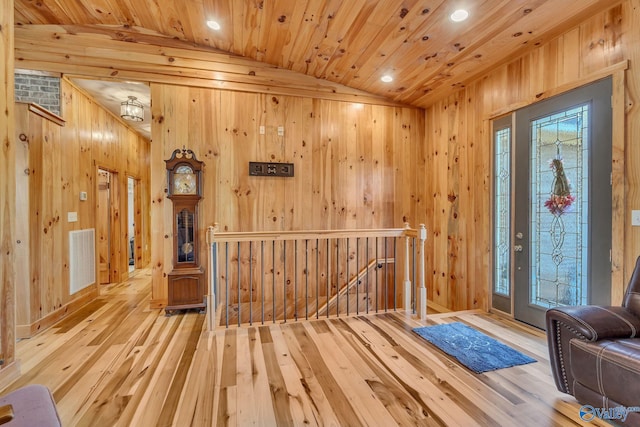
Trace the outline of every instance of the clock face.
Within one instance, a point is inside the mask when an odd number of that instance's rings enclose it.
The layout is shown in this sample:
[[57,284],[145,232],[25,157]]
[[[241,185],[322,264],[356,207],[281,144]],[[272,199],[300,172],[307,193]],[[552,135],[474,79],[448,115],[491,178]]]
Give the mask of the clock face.
[[197,186],[196,177],[192,169],[188,166],[179,166],[176,170],[174,174],[173,187],[173,194],[197,194]]

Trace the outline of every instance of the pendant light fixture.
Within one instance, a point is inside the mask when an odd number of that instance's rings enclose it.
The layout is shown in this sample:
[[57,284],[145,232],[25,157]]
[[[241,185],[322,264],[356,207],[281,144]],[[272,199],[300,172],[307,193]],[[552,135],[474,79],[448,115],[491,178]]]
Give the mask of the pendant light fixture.
[[134,96],[128,96],[128,100],[121,103],[120,114],[122,118],[127,120],[139,122],[144,120],[144,109],[142,103]]

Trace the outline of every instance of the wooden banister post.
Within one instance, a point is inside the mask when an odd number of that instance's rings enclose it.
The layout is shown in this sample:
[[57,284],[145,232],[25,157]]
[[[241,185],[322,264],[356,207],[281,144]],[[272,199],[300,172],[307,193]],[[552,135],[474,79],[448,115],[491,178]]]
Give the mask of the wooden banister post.
[[425,277],[424,244],[426,240],[427,234],[426,228],[424,224],[420,224],[420,227],[418,231],[419,242],[419,275],[418,280],[419,290],[418,307],[417,309],[420,320],[426,320],[427,308],[427,291],[425,285]]
[[217,254],[215,250],[215,232],[218,228],[218,224],[214,222],[214,225],[207,228],[206,239],[208,250],[208,276],[207,315],[208,332],[213,332],[216,327],[216,298],[215,294],[217,277]]
[[411,306],[412,283],[410,279],[410,237],[406,232],[410,230],[410,226],[408,222],[404,222],[405,235],[404,233],[405,241],[405,248],[404,271],[404,295],[403,302],[405,310],[411,310],[412,304]]

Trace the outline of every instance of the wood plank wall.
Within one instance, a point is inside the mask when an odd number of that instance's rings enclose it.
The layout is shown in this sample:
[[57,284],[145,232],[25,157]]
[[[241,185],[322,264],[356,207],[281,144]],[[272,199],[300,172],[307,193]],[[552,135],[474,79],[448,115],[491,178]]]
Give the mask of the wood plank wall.
[[[149,141],[132,131],[116,117],[99,106],[64,78],[61,83],[62,115],[67,122],[61,126],[39,115],[29,112],[29,104],[17,104],[17,128],[20,144],[17,154],[17,182],[24,185],[15,210],[26,213],[17,218],[19,234],[15,237],[22,242],[17,263],[24,272],[16,277],[17,331],[19,337],[29,336],[69,313],[98,294],[98,285],[92,285],[72,295],[69,288],[69,231],[96,228],[97,170],[101,168],[111,171],[115,178],[115,194],[126,195],[118,199],[112,224],[112,246],[118,257],[112,268],[113,277],[119,281],[128,276],[127,235],[126,213],[127,209],[127,176],[140,178],[143,189],[148,188]],[[78,222],[67,222],[67,212],[77,212]],[[81,201],[79,195],[82,190],[88,194],[87,201]],[[143,233],[149,242],[149,226]],[[145,256],[149,259],[148,249]]]
[[0,5],[0,55],[3,59],[0,70],[0,137],[0,272],[0,387],[14,365],[15,355],[15,305],[14,301],[15,287],[14,277],[15,225],[15,150],[14,119],[15,115],[14,106],[14,57],[12,53],[14,49],[14,0],[1,0]]
[[[640,207],[640,145],[636,144],[640,133],[640,113],[637,102],[640,84],[640,0],[628,0],[596,15],[548,43],[492,71],[462,90],[434,103],[426,112],[426,145],[418,147],[419,153],[427,158],[428,172],[418,184],[418,194],[425,199],[427,209],[417,220],[425,220],[430,231],[427,243],[428,289],[429,297],[440,305],[456,310],[488,307],[492,242],[491,225],[491,172],[492,156],[490,119],[544,98],[609,74],[614,76],[614,182],[613,303],[619,303],[640,250],[640,229],[630,226],[629,212]],[[631,63],[625,74],[626,60]],[[623,85],[626,77],[626,92]]]
[[[26,68],[75,73],[102,78],[112,76],[151,81],[155,120],[152,131],[159,148],[152,150],[151,212],[154,278],[154,302],[167,298],[162,275],[170,270],[170,253],[165,241],[171,237],[164,193],[163,162],[175,147],[190,146],[207,164],[207,175],[215,168],[215,179],[205,182],[205,197],[215,202],[211,216],[202,219],[207,222],[219,221],[228,229],[275,228],[323,228],[370,224],[397,225],[404,215],[413,224],[426,222],[430,233],[427,241],[429,298],[449,309],[488,308],[491,252],[490,178],[491,152],[490,119],[548,95],[569,89],[609,70],[614,75],[617,112],[624,97],[624,120],[614,117],[616,135],[624,131],[623,144],[614,148],[614,170],[621,178],[615,183],[615,236],[625,236],[614,245],[614,302],[618,299],[640,249],[640,231],[629,226],[628,211],[640,206],[640,147],[633,143],[640,132],[637,101],[640,74],[633,65],[640,60],[640,0],[613,2],[610,10],[597,14],[533,50],[525,46],[523,56],[511,60],[445,99],[435,99],[427,111],[389,107],[374,99],[354,118],[346,114],[348,105],[337,97],[358,99],[345,89],[312,88],[312,82],[297,77],[292,89],[282,77],[273,88],[263,79],[225,86],[229,93],[216,90],[222,84],[202,69],[217,70],[223,62],[234,62],[234,79],[240,79],[255,64],[240,65],[235,59],[205,52],[187,52],[182,45],[163,50],[171,58],[182,58],[180,70],[157,52],[153,44],[123,42],[47,26],[16,29],[16,56]],[[296,166],[297,178],[287,181],[248,181],[242,170],[250,159],[260,160],[263,155],[274,161],[289,161],[303,155],[305,167]],[[394,192],[374,203],[377,215],[369,215],[362,194],[371,186],[388,185],[388,176],[394,176]],[[386,135],[384,146],[372,142],[373,157],[368,157],[364,141],[352,145],[345,143],[363,131],[363,126],[374,134]],[[372,180],[363,178],[372,159],[389,158],[395,169],[379,168],[373,160],[370,171],[386,169]],[[626,60],[631,64],[622,77],[608,67]],[[275,127],[284,124],[286,145],[273,135]],[[278,70],[258,68],[257,76],[272,76]],[[258,135],[256,129],[266,118],[267,136]],[[392,220],[381,219],[379,205],[385,213],[393,210]],[[329,102],[311,99],[316,91]],[[100,52],[86,48],[98,43],[102,46]],[[238,143],[245,140],[256,142],[246,147]],[[69,48],[77,54],[64,56]],[[129,55],[131,48],[141,55]]]
[[[415,214],[411,196],[412,182],[418,173],[424,173],[424,162],[413,158],[412,147],[421,145],[424,138],[424,113],[421,109],[395,107],[288,96],[194,88],[152,83],[153,112],[151,157],[153,305],[166,304],[166,274],[172,270],[171,245],[172,241],[171,202],[165,197],[166,173],[164,160],[169,158],[174,149],[187,146],[204,162],[204,198],[201,202],[200,253],[206,257],[205,228],[217,221],[224,231],[255,231],[401,227],[404,220],[413,222]],[[292,162],[295,166],[295,178],[249,177],[247,168],[250,161]],[[278,136],[279,126],[284,127],[284,136]],[[259,134],[260,125],[265,127],[265,135]]]

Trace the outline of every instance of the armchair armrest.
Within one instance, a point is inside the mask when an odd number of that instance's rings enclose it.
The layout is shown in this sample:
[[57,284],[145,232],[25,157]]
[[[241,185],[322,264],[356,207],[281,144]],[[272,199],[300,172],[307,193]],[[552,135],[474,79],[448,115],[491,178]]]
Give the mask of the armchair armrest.
[[10,421],[14,418],[14,414],[12,405],[2,405],[4,406],[0,406],[0,425],[4,424]]
[[546,315],[547,329],[552,326],[552,322],[560,322],[565,326],[578,338],[589,341],[595,341],[603,339],[626,338],[631,338],[640,335],[640,319],[624,307],[614,306],[610,307],[598,306],[573,306],[569,307],[555,308],[548,310]]
[[547,336],[552,373],[558,390],[573,395],[573,376],[567,360],[568,356],[569,343],[571,339],[578,339],[586,341],[595,341],[605,339],[632,338],[640,335],[640,319],[624,307],[584,306],[574,306],[549,309],[546,314]]

